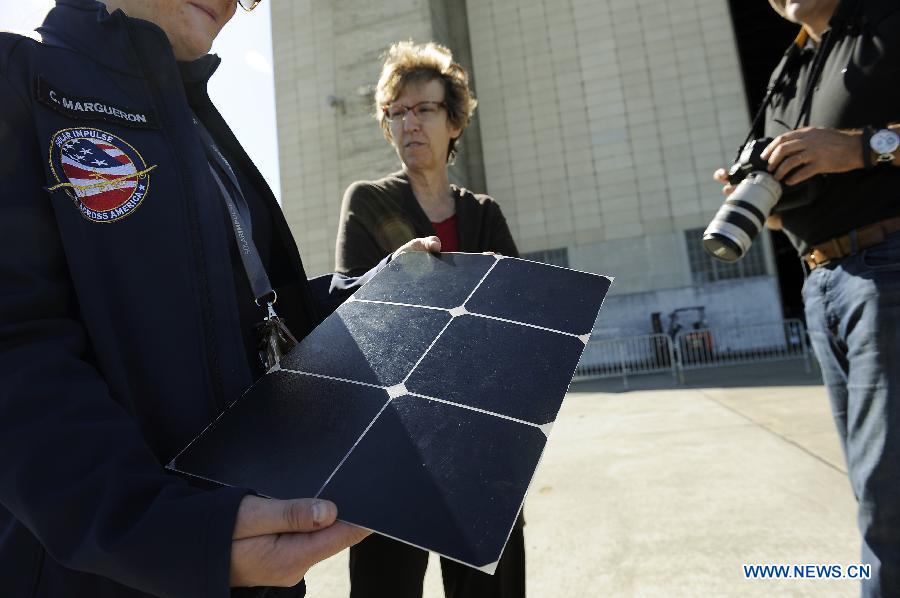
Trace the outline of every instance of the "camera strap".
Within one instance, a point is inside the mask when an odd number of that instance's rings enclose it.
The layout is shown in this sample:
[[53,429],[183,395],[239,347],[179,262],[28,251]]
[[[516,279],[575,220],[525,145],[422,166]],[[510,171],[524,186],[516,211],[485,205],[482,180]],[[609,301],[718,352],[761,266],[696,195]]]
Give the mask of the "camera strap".
[[[841,0],[829,22],[830,28],[824,32],[814,57],[801,109],[793,129],[808,125],[811,117],[811,108],[813,95],[827,59],[836,41],[835,31],[846,30],[852,26],[858,18],[860,0]],[[779,71],[772,84],[768,89],[763,101],[756,113],[747,136],[739,148],[735,162],[739,158],[744,146],[752,139],[759,129],[765,114],[775,95],[783,89],[785,78],[802,55],[808,39],[808,32],[802,28],[797,36],[785,52]]]
[[783,88],[785,78],[787,74],[801,55],[807,38],[806,30],[802,30],[784,53],[778,73],[773,82],[767,89],[766,94],[752,121],[749,132],[739,147],[734,162],[738,161],[743,150],[747,143],[755,137],[762,137],[762,133],[759,129],[766,112],[773,99],[775,94],[780,92]]

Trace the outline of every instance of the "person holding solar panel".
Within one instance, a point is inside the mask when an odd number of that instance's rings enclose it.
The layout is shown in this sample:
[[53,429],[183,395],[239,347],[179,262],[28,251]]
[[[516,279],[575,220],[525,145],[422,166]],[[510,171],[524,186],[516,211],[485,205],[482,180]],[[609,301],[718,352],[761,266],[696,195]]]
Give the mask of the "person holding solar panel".
[[[241,488],[214,488],[167,473],[164,466],[299,339],[389,260],[357,279],[336,275],[308,281],[287,224],[269,188],[209,99],[205,86],[219,59],[207,54],[217,34],[236,12],[237,0],[58,0],[39,30],[41,41],[0,32],[0,290],[0,584],[4,596],[95,598],[268,596],[303,597],[302,577],[310,566],[365,538],[367,531],[336,521],[337,506],[321,499],[264,500]],[[413,239],[395,251],[441,250],[438,238]],[[239,0],[243,8],[251,10],[259,0]]]
[[[459,140],[477,106],[464,68],[454,61],[450,49],[435,43],[416,44],[410,41],[394,43],[388,51],[375,92],[376,116],[383,134],[399,156],[403,169],[379,180],[354,182],[344,193],[336,244],[336,271],[352,276],[361,275],[412,238],[435,235],[440,239],[444,251],[491,252],[518,258],[518,251],[500,207],[490,196],[473,193],[450,183],[448,169],[457,154]],[[428,552],[382,536],[373,535],[350,549],[351,598],[421,598]],[[517,598],[525,595],[525,559],[523,521],[520,515],[493,576],[442,557],[441,564],[445,595],[449,598]]]

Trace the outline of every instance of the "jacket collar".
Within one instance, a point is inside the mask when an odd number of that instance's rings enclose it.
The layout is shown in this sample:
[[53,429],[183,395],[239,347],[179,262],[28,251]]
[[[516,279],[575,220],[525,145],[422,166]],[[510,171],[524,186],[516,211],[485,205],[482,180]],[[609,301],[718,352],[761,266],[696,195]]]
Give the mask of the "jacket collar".
[[[56,0],[56,7],[51,9],[38,31],[48,44],[68,46],[92,58],[107,68],[134,76],[145,76],[148,70],[161,70],[175,64],[174,54],[165,32],[153,22],[126,16],[120,9],[109,14],[104,4],[95,0]],[[221,62],[216,55],[207,55],[197,60],[187,63],[177,63],[183,80],[203,87]]]

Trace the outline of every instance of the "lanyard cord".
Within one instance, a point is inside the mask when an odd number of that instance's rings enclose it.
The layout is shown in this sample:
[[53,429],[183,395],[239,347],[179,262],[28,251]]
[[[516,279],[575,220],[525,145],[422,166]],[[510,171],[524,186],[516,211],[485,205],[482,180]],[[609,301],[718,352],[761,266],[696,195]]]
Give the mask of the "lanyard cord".
[[249,220],[240,211],[214,167],[210,164],[211,174],[220,189],[228,211],[239,253],[251,287],[257,305],[262,305],[264,300],[269,304],[268,297],[274,305],[275,292],[272,287],[252,237],[252,230]]
[[[257,305],[267,304],[271,312],[277,297],[269,279],[257,248],[252,237],[252,224],[249,206],[240,188],[235,173],[215,143],[207,129],[195,118],[195,123],[202,139],[210,162],[209,166],[213,178],[220,190],[222,198],[226,206],[235,237],[236,244]],[[225,184],[216,167],[227,176],[231,189]]]
[[[242,192],[235,173],[208,131],[195,116],[195,123],[202,139],[209,159],[209,165],[212,176],[218,187],[229,214],[238,250],[254,296],[256,305],[261,307],[265,305],[267,314],[262,322],[255,327],[259,337],[258,355],[267,373],[278,367],[281,357],[289,352],[298,342],[276,312],[274,306],[277,300],[277,294],[271,284],[252,236],[251,215],[247,201]],[[227,185],[220,173],[224,175],[230,185]]]

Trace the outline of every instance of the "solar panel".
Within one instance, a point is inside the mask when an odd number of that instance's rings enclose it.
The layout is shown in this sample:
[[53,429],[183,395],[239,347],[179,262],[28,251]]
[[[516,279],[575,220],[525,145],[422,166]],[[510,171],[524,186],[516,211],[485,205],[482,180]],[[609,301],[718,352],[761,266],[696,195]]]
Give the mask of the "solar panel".
[[508,538],[609,285],[609,278],[513,258],[478,254],[414,252],[401,255],[334,312],[183,451],[168,467],[175,471],[224,484],[251,488],[261,495],[276,498],[320,497],[336,502],[341,519],[492,573]]

